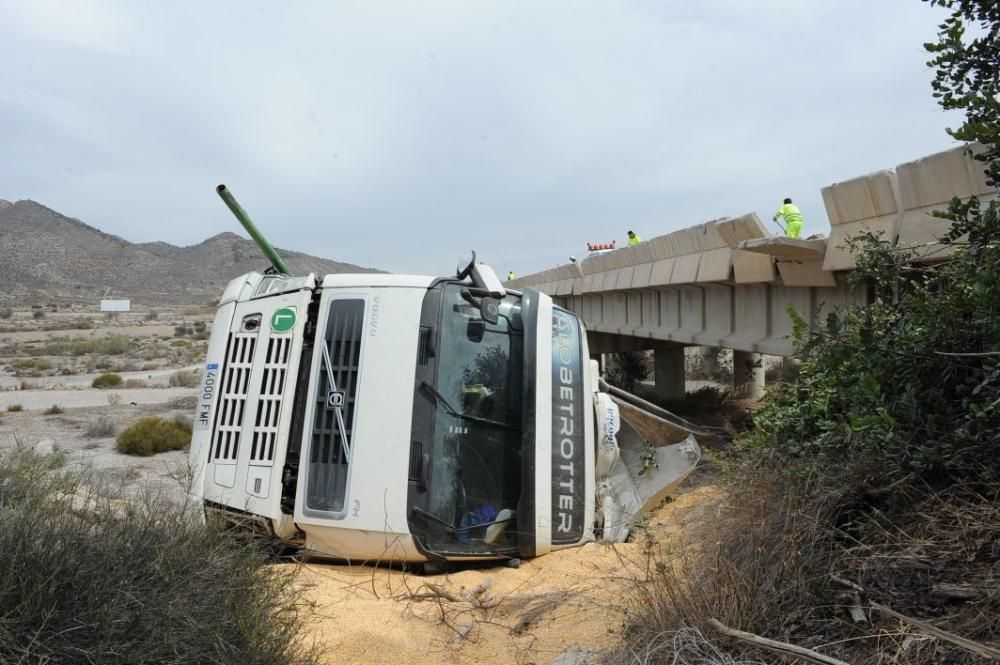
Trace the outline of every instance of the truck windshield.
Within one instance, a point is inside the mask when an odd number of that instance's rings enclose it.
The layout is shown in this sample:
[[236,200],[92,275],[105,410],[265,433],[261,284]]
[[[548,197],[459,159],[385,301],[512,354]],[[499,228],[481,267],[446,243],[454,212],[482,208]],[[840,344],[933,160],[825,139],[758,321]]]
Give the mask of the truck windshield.
[[478,305],[463,284],[448,283],[432,289],[425,300],[414,399],[414,422],[411,458],[410,527],[426,549],[442,553],[491,553],[516,548],[515,535],[516,512],[521,486],[522,402],[524,355],[519,296],[508,295],[500,302],[500,317],[494,325],[482,319]]

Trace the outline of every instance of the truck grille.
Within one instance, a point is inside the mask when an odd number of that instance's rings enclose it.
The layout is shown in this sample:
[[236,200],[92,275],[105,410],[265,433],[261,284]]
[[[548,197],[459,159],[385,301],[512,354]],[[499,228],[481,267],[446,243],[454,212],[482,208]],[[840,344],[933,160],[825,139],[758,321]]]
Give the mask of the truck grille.
[[215,439],[210,449],[210,462],[223,463],[235,463],[237,459],[244,411],[256,343],[256,333],[241,333],[230,333],[229,343],[215,431]]
[[350,444],[354,441],[353,428],[359,369],[362,346],[365,303],[364,299],[339,299],[331,302],[324,340],[329,352],[331,369],[338,394],[337,399],[343,398],[342,414],[347,440],[342,439],[337,423],[335,408],[329,408],[327,402],[332,390],[325,367],[320,366],[312,435],[307,497],[307,507],[314,510],[337,512],[343,510],[346,490]]
[[257,399],[257,407],[251,440],[250,464],[261,465],[270,465],[273,461],[283,394],[292,339],[291,336],[273,337],[268,340],[262,377]]

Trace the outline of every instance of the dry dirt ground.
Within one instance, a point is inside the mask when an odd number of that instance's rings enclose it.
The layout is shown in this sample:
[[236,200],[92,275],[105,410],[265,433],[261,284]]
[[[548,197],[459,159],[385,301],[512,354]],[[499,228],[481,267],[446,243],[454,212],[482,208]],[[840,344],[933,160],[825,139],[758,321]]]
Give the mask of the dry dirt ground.
[[[675,538],[680,531],[708,518],[722,496],[719,488],[703,483],[657,509],[645,522],[645,530],[635,542],[617,545],[596,544],[560,551],[510,567],[473,568],[441,575],[406,574],[397,568],[309,563],[279,564],[295,571],[300,589],[312,608],[306,613],[304,639],[321,647],[329,664],[347,663],[578,663],[589,654],[619,642],[629,612],[628,593],[645,575],[649,543]],[[69,463],[82,471],[88,483],[111,492],[158,492],[183,502],[189,467],[185,450],[143,458],[124,455],[116,451],[113,433],[93,437],[93,426],[101,417],[112,420],[116,432],[145,415],[190,418],[194,408],[196,389],[165,387],[170,375],[188,363],[169,364],[172,359],[192,357],[190,337],[184,355],[157,359],[158,366],[122,375],[143,384],[105,392],[88,387],[95,373],[70,373],[65,370],[105,361],[123,363],[139,361],[139,357],[87,358],[48,357],[52,367],[29,379],[31,390],[17,390],[24,378],[16,375],[19,361],[33,357],[28,348],[59,336],[85,337],[124,333],[138,341],[129,353],[164,347],[163,338],[174,333],[174,324],[130,320],[115,327],[81,331],[65,330],[45,331],[23,311],[15,317],[20,332],[0,333],[0,349],[14,350],[14,355],[0,356],[0,450],[18,444],[65,453]],[[63,409],[62,413],[45,414],[54,403]],[[6,410],[19,404],[23,411]]]
[[157,415],[170,419],[177,417],[189,419],[194,410],[194,390],[186,389],[191,398],[181,397],[167,403],[132,405],[126,403],[85,408],[67,408],[61,414],[45,415],[42,411],[0,412],[0,451],[16,445],[28,445],[44,452],[58,452],[66,455],[68,465],[81,473],[85,482],[100,491],[115,493],[123,489],[130,493],[153,492],[163,494],[178,503],[182,502],[189,468],[187,451],[175,451],[148,457],[138,457],[122,454],[115,449],[115,434],[103,436],[88,436],[88,429],[103,415],[114,421],[116,433],[145,415]]
[[300,587],[314,607],[306,624],[306,638],[323,648],[327,663],[518,664],[549,665],[563,656],[565,663],[589,662],[584,657],[620,642],[631,606],[629,592],[646,577],[647,550],[708,518],[723,496],[714,485],[702,485],[661,506],[648,517],[643,534],[634,542],[615,545],[594,544],[563,550],[521,563],[519,568],[500,567],[465,570],[445,575],[410,574],[395,569],[316,564],[294,565]]
[[[200,367],[206,340],[193,338],[195,322],[205,326],[211,314],[202,307],[158,312],[155,321],[145,312],[122,314],[112,320],[81,305],[57,310],[15,309],[0,321],[0,450],[17,444],[35,446],[40,450],[65,453],[68,463],[81,471],[88,483],[112,492],[123,486],[130,491],[160,491],[182,500],[182,485],[187,474],[187,452],[178,451],[145,458],[126,456],[115,449],[115,434],[145,415],[190,419],[194,409],[196,388],[169,385],[177,370],[192,372]],[[122,387],[110,390],[96,390],[89,385],[100,372],[136,367],[133,371],[120,371]],[[130,341],[110,350],[103,347],[96,353],[86,346],[90,341],[124,336]],[[99,432],[95,425],[102,419],[114,426]],[[56,349],[50,345],[64,339],[66,348]],[[44,316],[35,319],[35,311],[44,311]]]

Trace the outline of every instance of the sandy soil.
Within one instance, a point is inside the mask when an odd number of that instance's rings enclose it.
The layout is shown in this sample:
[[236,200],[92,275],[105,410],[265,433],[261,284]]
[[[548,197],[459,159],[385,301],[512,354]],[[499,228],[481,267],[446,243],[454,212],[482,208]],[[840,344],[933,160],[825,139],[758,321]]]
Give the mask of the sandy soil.
[[[14,390],[23,380],[38,388],[43,389],[70,388],[89,388],[93,380],[97,375],[96,373],[48,376],[24,378],[13,376],[0,376],[0,390]],[[200,370],[202,365],[191,365],[183,368],[172,367],[152,370],[124,372],[118,372],[124,381],[135,379],[143,381],[150,387],[168,386],[170,376],[179,370],[190,371]]]
[[97,338],[112,335],[119,335],[131,337],[149,337],[153,336],[172,337],[174,333],[174,326],[169,324],[156,324],[144,325],[134,324],[127,325],[104,326],[80,330],[74,329],[50,331],[36,330],[0,333],[0,342],[7,343],[22,343],[43,341],[59,337],[88,338]]
[[[630,607],[629,590],[642,583],[646,567],[645,541],[610,546],[597,544],[555,552],[523,563],[516,569],[500,567],[462,571],[446,575],[417,575],[391,569],[312,564],[288,564],[284,567],[295,570],[305,597],[315,605],[306,625],[306,638],[315,641],[326,653],[326,663],[525,663],[550,663],[569,648],[589,652],[612,646],[621,636]],[[692,490],[659,508],[647,521],[647,532],[659,540],[673,538],[686,526],[701,519],[724,496],[716,486],[707,485]],[[482,585],[489,586],[485,593],[475,597],[473,590]]]
[[117,395],[125,405],[148,405],[168,403],[178,398],[196,395],[196,389],[184,388],[149,388],[102,390],[89,388],[85,389],[45,390],[5,391],[0,392],[0,411],[11,405],[19,404],[26,410],[43,410],[55,405],[65,408],[76,408],[109,406],[110,395]]
[[[62,414],[44,415],[37,412],[0,412],[0,450],[17,445],[35,446],[38,451],[65,453],[70,466],[80,471],[85,482],[100,491],[104,489],[113,492],[123,489],[136,494],[150,491],[163,494],[175,502],[182,502],[186,493],[185,480],[188,475],[188,454],[186,450],[163,453],[150,457],[136,457],[122,454],[116,450],[114,435],[102,437],[87,437],[86,430],[100,415],[111,418],[119,432],[141,417],[154,414],[167,418],[182,417],[189,418],[193,412],[193,405],[150,404],[130,405],[126,402],[112,407],[105,400],[100,407],[66,408]],[[183,389],[185,396],[194,394],[192,390]]]

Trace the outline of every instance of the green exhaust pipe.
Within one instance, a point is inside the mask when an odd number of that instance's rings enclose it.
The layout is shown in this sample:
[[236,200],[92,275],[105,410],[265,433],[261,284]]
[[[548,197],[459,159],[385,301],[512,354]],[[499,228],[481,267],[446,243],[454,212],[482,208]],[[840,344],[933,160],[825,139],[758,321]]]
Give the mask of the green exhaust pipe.
[[277,271],[284,276],[291,276],[291,272],[287,265],[274,248],[266,239],[259,230],[246,212],[235,199],[230,191],[223,183],[216,187],[217,193],[236,217]]

